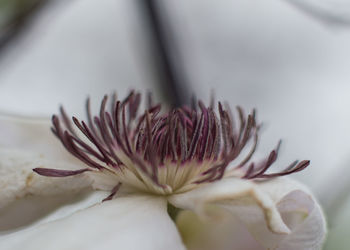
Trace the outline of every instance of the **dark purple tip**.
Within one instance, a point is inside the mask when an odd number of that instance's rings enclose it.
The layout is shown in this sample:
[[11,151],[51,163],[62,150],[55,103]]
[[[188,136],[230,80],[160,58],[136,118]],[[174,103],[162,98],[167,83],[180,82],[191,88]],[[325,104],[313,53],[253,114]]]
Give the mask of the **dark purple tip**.
[[76,175],[80,174],[87,171],[91,171],[88,168],[76,170],[62,170],[56,169],[40,168],[37,168],[33,169],[33,171],[40,175],[44,176],[53,177],[64,177]]

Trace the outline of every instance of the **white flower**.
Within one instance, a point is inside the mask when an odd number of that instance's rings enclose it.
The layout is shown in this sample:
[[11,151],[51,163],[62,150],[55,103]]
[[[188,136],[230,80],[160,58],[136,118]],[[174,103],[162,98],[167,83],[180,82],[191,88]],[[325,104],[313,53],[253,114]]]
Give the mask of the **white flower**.
[[[0,128],[3,139],[2,145],[9,145],[0,153],[0,209],[14,200],[28,194],[45,196],[63,193],[70,193],[89,188],[109,191],[102,203],[99,195],[92,199],[96,204],[91,206],[84,203],[83,209],[22,230],[3,235],[0,241],[0,249],[148,249],[152,250],[171,249],[294,249],[321,249],[326,230],[324,217],[318,204],[310,192],[302,185],[283,176],[302,170],[308,165],[308,161],[295,162],[279,173],[267,173],[272,163],[276,160],[278,148],[270,153],[267,159],[257,164],[249,163],[257,144],[259,127],[256,123],[254,111],[246,120],[242,110],[238,109],[240,121],[237,129],[230,114],[219,102],[219,118],[211,107],[207,108],[199,101],[200,111],[186,107],[172,110],[167,113],[161,113],[160,105],[153,105],[151,100],[146,111],[137,117],[137,110],[140,103],[140,95],[132,92],[124,101],[112,101],[111,113],[106,111],[107,96],[103,99],[99,117],[91,118],[89,101],[87,105],[88,119],[87,123],[72,119],[78,129],[74,129],[63,109],[61,109],[61,118],[53,116],[53,132],[69,152],[83,163],[62,152],[48,134],[49,124],[45,121],[4,118],[0,119]],[[249,142],[251,146],[245,157],[241,156]],[[16,151],[9,150],[10,146],[16,146]],[[25,151],[34,151],[40,154],[30,154]]]

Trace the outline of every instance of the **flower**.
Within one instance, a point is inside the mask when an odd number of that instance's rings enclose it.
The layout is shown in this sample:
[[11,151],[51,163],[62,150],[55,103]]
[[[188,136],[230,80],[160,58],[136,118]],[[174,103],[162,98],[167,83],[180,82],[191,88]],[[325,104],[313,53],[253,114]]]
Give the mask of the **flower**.
[[[47,244],[53,249],[189,249],[321,249],[325,234],[325,221],[321,210],[312,194],[302,185],[283,176],[303,170],[309,165],[309,161],[294,162],[282,171],[275,173],[267,173],[277,157],[279,145],[260,163],[252,163],[251,159],[257,147],[259,125],[256,121],[254,110],[246,119],[242,109],[238,107],[239,121],[238,127],[233,121],[233,117],[228,107],[224,109],[222,103],[218,103],[218,116],[214,110],[214,105],[207,107],[201,102],[191,108],[186,106],[165,112],[149,98],[148,107],[142,115],[137,114],[141,101],[141,95],[132,91],[123,101],[112,100],[110,112],[106,111],[108,97],[104,96],[98,116],[92,117],[89,99],[87,103],[87,122],[72,118],[75,128],[62,107],[59,116],[54,115],[52,119],[52,131],[70,154],[81,161],[84,165],[75,162],[69,167],[63,166],[73,160],[62,160],[59,168],[51,161],[28,156],[10,156],[22,163],[22,169],[16,169],[16,177],[7,178],[8,184],[1,190],[0,195],[11,189],[13,194],[18,195],[18,189],[23,196],[29,189],[31,194],[48,193],[52,189],[56,193],[76,191],[91,186],[97,189],[106,190],[110,193],[98,204],[75,213],[67,217],[4,236],[0,244],[1,249],[14,249],[18,248],[35,249]],[[9,163],[5,161],[2,165],[4,176],[8,176],[9,165],[20,165],[17,161]],[[33,169],[38,175],[28,172],[33,163],[38,165]],[[24,182],[28,183],[28,175],[31,184],[19,187]],[[3,158],[9,158],[10,153],[6,153]]]

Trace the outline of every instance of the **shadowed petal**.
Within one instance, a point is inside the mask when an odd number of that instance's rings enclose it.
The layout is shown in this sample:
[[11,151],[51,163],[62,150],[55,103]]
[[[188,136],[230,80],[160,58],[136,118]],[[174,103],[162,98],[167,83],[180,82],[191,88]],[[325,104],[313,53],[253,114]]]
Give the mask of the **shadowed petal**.
[[219,211],[215,220],[203,220],[198,215],[193,212],[188,210],[185,210],[180,212],[176,219],[177,226],[182,236],[182,238],[188,250],[261,250],[265,250],[252,236],[246,228],[247,227],[242,226],[238,219],[227,211]]
[[37,196],[29,195],[13,202],[7,206],[0,209],[0,242],[5,235],[27,228],[35,227],[41,224],[63,218],[70,215],[79,210],[84,209],[101,202],[104,198],[108,196],[109,192],[103,191],[88,190],[77,193],[70,193],[70,192],[58,195],[46,196]]
[[40,249],[44,246],[52,250],[71,250],[82,249],[87,250],[114,249],[137,250],[141,249],[146,250],[178,250],[185,249],[182,243],[179,233],[167,213],[166,206],[166,200],[161,198],[149,196],[135,196],[131,197],[123,197],[102,203],[78,212],[66,218],[25,230],[3,237],[0,243],[0,249],[5,250],[12,250],[21,249],[34,250]]

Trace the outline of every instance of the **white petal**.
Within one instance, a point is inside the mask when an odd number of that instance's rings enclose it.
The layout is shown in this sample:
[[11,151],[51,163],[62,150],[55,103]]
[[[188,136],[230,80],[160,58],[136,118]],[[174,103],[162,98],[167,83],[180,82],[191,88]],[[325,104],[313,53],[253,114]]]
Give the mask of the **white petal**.
[[289,233],[289,229],[283,221],[274,203],[270,197],[257,188],[257,185],[250,181],[234,178],[227,178],[204,186],[182,194],[174,195],[169,198],[169,202],[173,204],[176,207],[193,210],[194,211],[202,216],[208,215],[208,207],[213,205],[228,209],[235,213],[239,214],[241,220],[250,225],[257,223],[261,223],[261,218],[266,218],[266,223],[269,228],[276,233],[284,234]]
[[107,250],[112,249],[135,250],[143,249],[144,250],[178,250],[185,249],[183,245],[179,234],[174,224],[167,213],[167,207],[166,200],[158,197],[146,196],[136,196],[132,197],[121,197],[114,200],[102,203],[76,213],[64,219],[41,225],[29,230],[21,231],[4,237],[0,242],[0,249],[5,250],[14,250],[19,249],[34,250],[46,248],[52,250],[74,250],[78,249],[91,250]]
[[63,178],[42,176],[34,173],[32,169],[39,167],[49,168],[72,169],[77,168],[77,166],[46,159],[42,155],[18,151],[6,150],[2,150],[0,153],[0,208],[4,207],[16,199],[18,199],[28,194],[39,195],[51,195],[76,192],[91,186],[91,180],[83,174]]
[[[297,249],[314,250],[321,249],[326,235],[326,224],[324,215],[322,210],[310,191],[303,185],[297,182],[287,178],[278,178],[261,184],[260,188],[269,194],[276,203],[279,211],[287,225],[291,228],[292,232],[288,235],[278,239],[279,243],[276,249],[283,250],[292,250]],[[261,234],[261,241],[267,241],[264,243],[267,247],[273,244],[269,239],[270,232],[266,232],[266,235]]]
[[[325,234],[325,222],[321,209],[307,189],[301,185],[285,178],[280,178],[258,184],[246,184],[244,180],[230,179],[220,181],[187,193],[171,197],[169,201],[178,207],[193,210],[202,217],[205,215],[210,216],[210,213],[214,214],[217,223],[222,224],[217,229],[228,223],[227,212],[221,211],[217,208],[224,208],[234,214],[239,221],[230,219],[234,225],[226,226],[227,230],[232,230],[232,234],[237,234],[237,230],[242,235],[241,239],[249,239],[249,242],[244,243],[240,242],[241,245],[248,245],[255,244],[253,239],[244,234],[244,230],[236,229],[243,224],[249,231],[256,241],[265,249],[277,249],[284,250],[301,249],[306,250],[321,249]],[[221,244],[226,245],[237,238],[232,236],[230,239],[223,239],[215,245]],[[290,234],[275,234],[279,230],[285,227],[290,230]],[[203,224],[202,230],[212,222],[208,221]],[[237,249],[233,247],[219,249]]]

